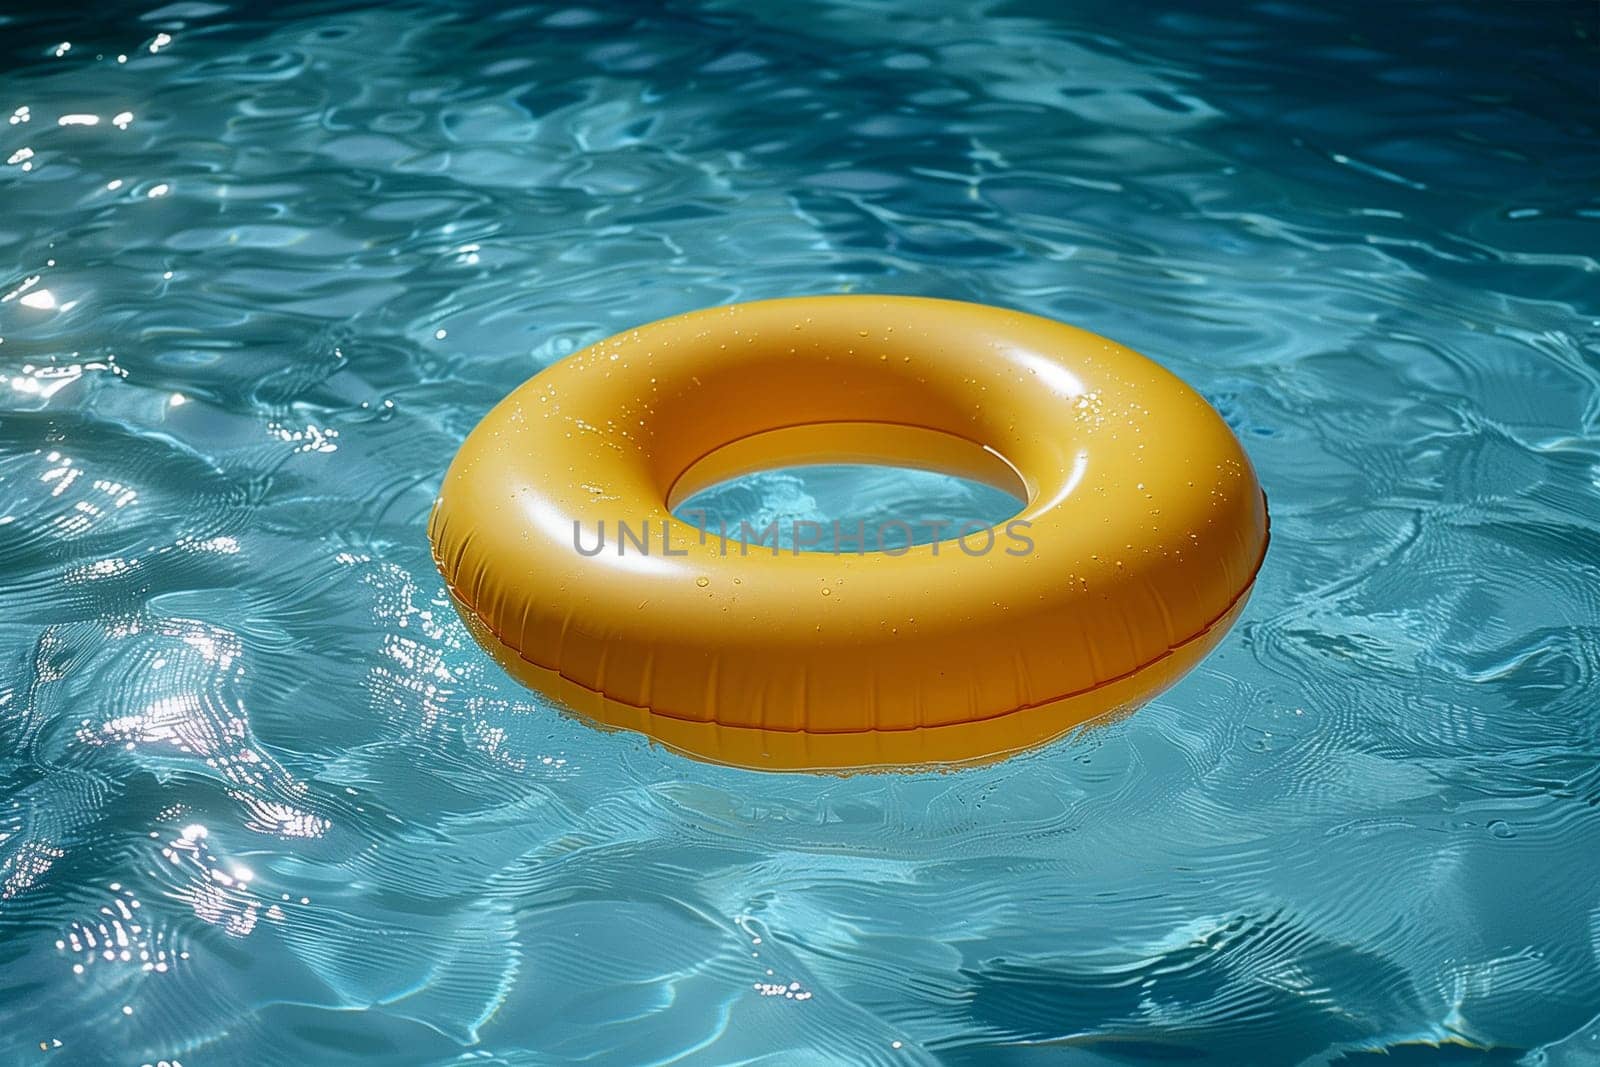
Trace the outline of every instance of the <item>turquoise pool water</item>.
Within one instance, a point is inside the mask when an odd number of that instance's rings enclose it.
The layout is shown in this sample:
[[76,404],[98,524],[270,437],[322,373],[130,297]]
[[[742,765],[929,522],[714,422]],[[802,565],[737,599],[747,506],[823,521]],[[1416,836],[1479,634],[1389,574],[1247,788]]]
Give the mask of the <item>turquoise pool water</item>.
[[[0,656],[0,1062],[22,1064],[1129,1064],[1600,1063],[1600,64],[1593,4],[941,3],[278,6],[152,0],[75,15],[69,5],[10,5],[0,41]],[[449,610],[423,532],[443,467],[482,412],[526,376],[586,343],[638,322],[726,301],[833,291],[890,291],[994,302],[1074,322],[1147,352],[1203,390],[1245,440],[1273,503],[1274,546],[1239,628],[1190,678],[1133,718],[984,770],[840,778],[762,775],[701,765],[564,718],[502,677]],[[830,471],[769,474],[723,491],[732,512],[859,516],[902,497],[952,512],[992,506],[937,478]]]

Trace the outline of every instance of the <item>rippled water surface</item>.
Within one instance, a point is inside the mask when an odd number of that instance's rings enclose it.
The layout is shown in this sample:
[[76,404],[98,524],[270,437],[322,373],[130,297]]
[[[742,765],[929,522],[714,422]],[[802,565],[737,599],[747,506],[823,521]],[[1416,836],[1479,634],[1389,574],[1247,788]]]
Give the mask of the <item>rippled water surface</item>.
[[[460,6],[433,0],[369,8],[181,1],[162,8],[28,4],[0,24],[0,631],[0,1062],[80,1064],[711,1064],[1594,1063],[1600,1059],[1600,69],[1592,3],[957,3]],[[734,300],[837,291],[890,291],[994,302],[1078,323],[1149,353],[1202,389],[1245,440],[1272,500],[1275,540],[1255,596],[1234,635],[1185,682],[1133,718],[984,770],[845,778],[763,775],[705,766],[568,720],[504,678],[450,611],[425,543],[424,518],[449,456],[495,399],[574,348],[650,318]],[[735,488],[749,514],[869,512],[897,493],[965,507],[948,485],[768,474]]]

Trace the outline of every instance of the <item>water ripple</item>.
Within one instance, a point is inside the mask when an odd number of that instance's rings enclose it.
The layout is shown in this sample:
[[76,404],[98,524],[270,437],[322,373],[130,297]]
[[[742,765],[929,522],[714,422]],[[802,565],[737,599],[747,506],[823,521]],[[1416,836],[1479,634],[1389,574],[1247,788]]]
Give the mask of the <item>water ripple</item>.
[[[0,17],[0,200],[0,964],[0,1062],[181,1063],[1117,1063],[1594,1062],[1600,1043],[1600,771],[1600,316],[1596,22],[1592,4],[1125,5],[975,4],[369,6],[319,0],[271,10],[206,2],[28,10]],[[1274,504],[1274,547],[1239,630],[1189,679],[1136,716],[993,767],[953,774],[762,776],[692,764],[628,735],[598,733],[514,685],[477,649],[450,607],[424,545],[424,518],[447,460],[486,408],[526,376],[608,333],[681,310],[743,299],[852,289],[986,300],[1071,321],[1146,351],[1198,386],[1246,442]],[[765,474],[713,492],[719,516],[831,519],[922,507],[954,517],[997,507],[945,478],[839,471]]]

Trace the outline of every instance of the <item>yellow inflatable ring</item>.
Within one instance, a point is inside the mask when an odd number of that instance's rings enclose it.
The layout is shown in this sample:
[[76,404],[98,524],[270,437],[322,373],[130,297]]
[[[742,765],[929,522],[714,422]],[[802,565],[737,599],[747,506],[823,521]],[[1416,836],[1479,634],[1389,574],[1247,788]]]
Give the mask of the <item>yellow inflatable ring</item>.
[[[434,556],[469,627],[514,677],[601,724],[642,732],[679,751],[718,762],[765,769],[831,769],[956,763],[993,757],[1046,741],[1082,723],[1140,705],[1196,665],[1239,615],[1267,549],[1266,501],[1243,449],[1218,414],[1194,391],[1147,358],[1093,334],[1024,313],[958,302],[885,296],[830,296],[750,303],[687,314],[625,332],[574,354],[515,389],[467,438],[447,473],[429,525]],[[1026,506],[983,552],[981,534],[891,553],[780,552],[705,535],[670,511],[694,491],[744,471],[813,462],[883,462],[955,472],[1011,490]]]

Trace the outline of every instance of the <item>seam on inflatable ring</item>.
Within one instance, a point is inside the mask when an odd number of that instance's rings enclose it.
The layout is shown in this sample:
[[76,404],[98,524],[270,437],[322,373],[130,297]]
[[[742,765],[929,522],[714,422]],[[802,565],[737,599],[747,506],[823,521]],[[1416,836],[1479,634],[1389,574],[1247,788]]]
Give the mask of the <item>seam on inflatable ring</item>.
[[556,675],[574,685],[609,701],[658,717],[693,724],[766,733],[803,734],[818,736],[856,735],[878,733],[904,733],[922,730],[932,731],[995,721],[1014,714],[1039,708],[1087,694],[1132,677],[1158,664],[1179,650],[1205,637],[1251,593],[1264,563],[1271,542],[1270,515],[1264,490],[1262,496],[1264,522],[1262,548],[1248,580],[1215,617],[1192,634],[1153,658],[1125,672],[1080,689],[992,714],[933,726],[872,727],[856,730],[815,730],[752,726],[724,723],[714,719],[695,719],[627,701],[574,679],[557,668],[549,667],[530,658],[522,650],[510,645],[470,603],[460,596],[453,581],[446,577],[445,583],[452,597],[474,615],[498,644],[529,665]]

